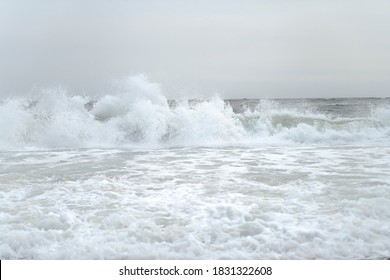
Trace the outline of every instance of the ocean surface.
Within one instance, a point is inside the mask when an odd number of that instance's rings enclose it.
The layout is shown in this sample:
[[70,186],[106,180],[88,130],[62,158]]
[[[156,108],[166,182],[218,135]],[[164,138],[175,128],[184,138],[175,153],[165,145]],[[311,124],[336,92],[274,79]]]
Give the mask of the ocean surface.
[[60,90],[51,90],[36,96],[9,98],[0,102],[0,259],[385,259],[390,257],[390,98],[246,100],[223,100],[217,97],[207,100],[167,100],[155,85],[136,80],[136,86],[128,93],[108,94],[95,99],[83,96],[71,96]]

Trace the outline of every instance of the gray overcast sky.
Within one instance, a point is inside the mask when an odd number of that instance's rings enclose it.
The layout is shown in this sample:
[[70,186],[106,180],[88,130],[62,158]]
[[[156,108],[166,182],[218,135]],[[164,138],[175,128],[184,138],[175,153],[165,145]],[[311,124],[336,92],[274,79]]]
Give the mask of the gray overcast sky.
[[96,94],[112,80],[135,74],[144,73],[154,82],[161,83],[165,93],[170,98],[177,96],[180,92],[211,94],[218,92],[221,96],[229,98],[316,97],[390,96],[390,0],[330,0],[326,1],[310,0],[250,0],[230,1],[208,0],[188,1],[168,0],[110,1],[0,0],[0,92],[7,93],[25,92],[33,87],[63,85],[72,92]]

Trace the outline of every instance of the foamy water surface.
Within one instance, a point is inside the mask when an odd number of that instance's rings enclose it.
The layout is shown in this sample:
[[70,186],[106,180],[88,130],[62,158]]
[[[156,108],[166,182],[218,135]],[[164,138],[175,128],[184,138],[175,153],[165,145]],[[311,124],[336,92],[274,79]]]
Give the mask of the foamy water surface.
[[113,259],[142,258],[263,258],[270,259],[387,258],[390,253],[390,178],[390,148],[344,147],[326,147],[294,148],[220,148],[185,148],[152,150],[66,150],[46,152],[4,152],[0,154],[2,164],[0,180],[1,239],[0,258],[66,259],[70,258]]
[[157,84],[150,84],[144,76],[130,77],[119,92],[95,98],[68,94],[62,90],[49,90],[35,96],[9,98],[0,102],[0,259],[382,259],[390,257],[390,103],[387,99],[235,100],[226,101],[217,97],[209,100],[166,100]]

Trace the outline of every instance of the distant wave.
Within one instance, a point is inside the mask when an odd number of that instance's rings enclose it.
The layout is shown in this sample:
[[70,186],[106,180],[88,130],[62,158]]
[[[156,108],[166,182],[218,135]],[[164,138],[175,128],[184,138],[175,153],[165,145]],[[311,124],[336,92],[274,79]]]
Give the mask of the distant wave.
[[127,147],[218,146],[234,145],[255,146],[265,145],[336,144],[356,144],[376,142],[386,143],[390,138],[390,108],[383,107],[373,108],[369,115],[346,117],[325,114],[309,106],[283,106],[276,101],[259,100],[257,105],[237,111],[227,102],[217,97],[207,100],[190,101],[186,100],[170,102],[165,98],[157,84],[150,83],[145,76],[131,76],[122,82],[118,88],[118,92],[93,100],[85,96],[71,96],[61,89],[46,90],[36,96],[10,98],[0,103],[0,149],[39,148]]

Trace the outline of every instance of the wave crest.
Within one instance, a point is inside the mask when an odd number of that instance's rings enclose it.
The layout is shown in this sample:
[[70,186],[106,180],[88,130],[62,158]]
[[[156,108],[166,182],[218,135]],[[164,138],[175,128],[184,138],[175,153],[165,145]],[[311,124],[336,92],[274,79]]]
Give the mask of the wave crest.
[[316,144],[355,144],[375,141],[386,142],[390,136],[390,109],[385,107],[374,108],[370,114],[362,116],[341,116],[325,114],[312,106],[297,103],[293,106],[286,106],[276,101],[258,100],[256,106],[246,106],[244,101],[238,104],[232,101],[225,101],[217,97],[210,100],[195,100],[168,101],[163,95],[159,86],[149,82],[145,76],[133,76],[116,83],[115,94],[109,94],[94,100],[84,96],[69,96],[64,89],[45,90],[39,96],[13,98],[0,102],[0,149],[29,147],[52,148],[113,147],[123,146],[140,147],[246,145],[252,146],[261,145],[293,145],[305,143]]

